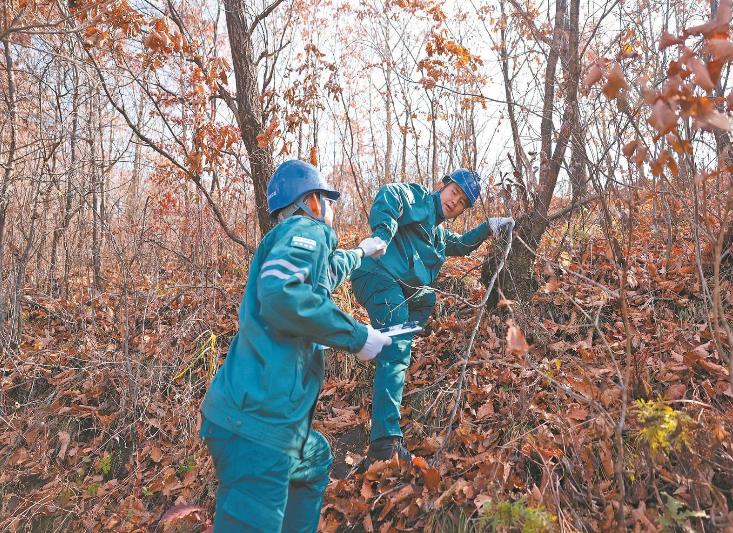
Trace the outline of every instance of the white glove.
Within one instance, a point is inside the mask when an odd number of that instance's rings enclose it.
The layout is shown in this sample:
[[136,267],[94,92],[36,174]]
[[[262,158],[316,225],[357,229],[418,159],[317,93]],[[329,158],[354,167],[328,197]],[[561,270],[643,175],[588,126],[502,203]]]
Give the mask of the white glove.
[[362,249],[364,257],[371,257],[376,258],[380,257],[386,253],[387,245],[380,237],[369,237],[360,242],[357,248]]
[[384,347],[392,344],[392,338],[368,325],[368,336],[364,345],[356,355],[357,358],[362,361],[369,361],[376,357]]
[[515,220],[511,217],[493,217],[487,219],[488,224],[491,231],[494,235],[498,235],[500,233],[507,233],[514,228]]

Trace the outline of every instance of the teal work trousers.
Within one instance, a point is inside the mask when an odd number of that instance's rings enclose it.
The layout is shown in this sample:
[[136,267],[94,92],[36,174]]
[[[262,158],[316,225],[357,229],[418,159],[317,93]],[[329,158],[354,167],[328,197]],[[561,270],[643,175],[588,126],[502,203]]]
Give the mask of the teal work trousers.
[[324,436],[312,429],[303,450],[302,458],[298,459],[232,433],[204,419],[202,423],[201,434],[213,459],[219,486],[216,497],[216,506],[214,522],[214,533],[255,532],[270,533],[289,532],[317,532],[324,491],[329,481],[329,474],[332,458],[330,447]]
[[[385,275],[366,273],[352,279],[352,287],[357,300],[368,312],[372,326],[378,328],[402,323],[408,321],[417,321],[423,326],[431,314],[436,301],[435,293],[428,289],[414,290]],[[400,411],[406,371],[411,359],[412,335],[393,337],[393,344],[384,348],[374,361],[376,365],[373,385],[371,441],[387,436],[401,436]]]

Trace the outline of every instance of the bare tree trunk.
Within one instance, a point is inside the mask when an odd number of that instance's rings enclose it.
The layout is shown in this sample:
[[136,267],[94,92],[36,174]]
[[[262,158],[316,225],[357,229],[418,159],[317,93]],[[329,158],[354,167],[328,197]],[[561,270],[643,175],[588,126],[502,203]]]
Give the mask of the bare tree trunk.
[[5,290],[4,262],[5,256],[5,229],[7,212],[9,205],[8,189],[13,176],[15,157],[15,152],[17,144],[16,131],[16,89],[13,68],[13,60],[10,48],[9,38],[3,39],[5,65],[5,70],[7,86],[6,106],[9,125],[9,142],[7,146],[7,155],[4,162],[3,182],[0,186],[0,333],[4,332],[7,313]]
[[[385,102],[386,112],[386,120],[385,124],[386,136],[385,162],[384,175],[384,182],[389,184],[392,180],[392,176],[393,140],[392,128],[393,118],[391,78],[391,64],[388,63],[385,68],[386,88]],[[386,47],[389,51],[389,43],[387,39]]]
[[401,132],[402,136],[402,151],[401,158],[400,179],[402,182],[406,182],[407,150],[408,122],[409,118],[409,109],[406,109],[405,114],[405,118],[404,125]]
[[315,107],[312,112],[312,129],[313,141],[312,147],[313,151],[310,152],[310,163],[314,165],[314,166],[318,166],[318,157],[319,135],[318,137],[319,129],[319,122]]
[[[66,173],[67,177],[62,215],[62,222],[53,232],[50,263],[49,270],[49,288],[52,295],[58,295],[59,291],[59,283],[56,275],[57,267],[57,250],[60,241],[67,231],[72,215],[73,185],[76,173],[77,152],[76,147],[78,132],[79,112],[78,108],[79,102],[79,93],[78,72],[75,66],[72,66],[73,72],[74,87],[72,95],[72,122],[70,136],[70,167]],[[66,246],[67,259],[65,269],[68,270],[68,246]],[[66,271],[64,277],[65,281],[67,277]],[[137,144],[136,151],[140,148]]]
[[[729,133],[714,127],[713,132],[716,144],[716,151],[718,159],[718,166],[728,169],[733,168],[733,148]],[[730,250],[726,257],[730,260],[733,259],[733,225],[727,229],[723,238],[722,251],[724,255],[726,251]],[[724,95],[724,89],[719,79],[714,91],[714,93],[722,102]],[[719,7],[719,0],[712,0],[711,5],[711,18],[715,18]],[[726,170],[729,180],[729,186],[733,188],[733,174],[730,170]],[[721,102],[718,106],[720,111],[723,111],[723,105]]]
[[272,226],[267,209],[266,189],[268,180],[274,169],[274,161],[271,146],[259,147],[256,137],[264,131],[266,117],[264,116],[253,49],[252,35],[257,23],[283,1],[277,0],[254,20],[249,27],[245,12],[246,3],[235,0],[224,0],[229,38],[236,84],[237,120],[245,147],[248,153],[257,209],[258,220],[261,234],[264,235]]
[[571,137],[571,154],[569,171],[569,175],[572,191],[572,196],[573,200],[580,200],[585,197],[587,193],[588,179],[586,168],[585,133],[580,124],[580,110],[576,101],[575,106],[574,114],[576,118]]
[[[525,179],[524,170],[529,166],[529,162],[522,148],[514,106],[512,86],[512,81],[509,74],[509,58],[506,46],[506,25],[500,24],[500,35],[501,39],[499,52],[500,52],[501,67],[505,91],[505,96],[507,104],[507,111],[512,133],[515,160],[514,165],[514,173],[515,181],[519,184],[520,192],[522,196],[523,204],[526,209],[529,205],[528,192],[529,185]],[[500,1],[501,17],[505,17],[504,1]]]
[[471,163],[470,168],[476,170],[478,166],[478,137],[476,129],[476,117],[475,110],[476,104],[472,102],[470,109],[470,138],[471,142],[470,147],[471,155],[470,159]]
[[[139,206],[139,197],[142,175],[142,146],[139,142],[135,144],[133,156],[133,163],[132,176],[128,194],[127,205],[128,220],[132,221],[136,213]],[[138,107],[137,119],[137,123],[142,127],[145,110],[145,99],[141,97]]]
[[431,138],[432,148],[431,171],[431,178],[433,183],[436,182],[438,174],[438,156],[437,152],[438,148],[437,131],[437,107],[435,95],[433,94],[431,101]]
[[297,157],[298,159],[302,159],[303,136],[303,123],[304,122],[300,121],[298,127],[298,138]]
[[96,291],[101,291],[103,286],[102,282],[101,267],[101,221],[99,209],[100,196],[100,170],[101,166],[97,160],[97,148],[96,135],[100,132],[93,122],[100,116],[96,111],[95,107],[100,105],[99,99],[93,96],[90,100],[89,118],[90,118],[89,138],[90,152],[90,182],[92,205],[92,254],[93,286]]
[[[568,61],[565,79],[565,103],[562,121],[553,150],[553,109],[555,105],[555,74],[565,30],[564,26],[566,6],[566,0],[558,0],[555,11],[553,36],[550,47],[545,75],[545,86],[541,127],[541,147],[540,180],[535,201],[532,210],[525,214],[519,222],[517,233],[531,248],[536,249],[549,222],[547,216],[561,166],[573,127],[577,119],[575,113],[580,70],[578,51],[578,40],[579,0],[571,0],[570,19],[567,30],[568,40]],[[528,301],[537,289],[537,283],[533,272],[534,254],[516,240],[508,260],[508,270],[503,270],[507,274],[501,276],[501,287],[508,297]],[[482,272],[482,280],[489,280],[493,261],[487,261]]]
[[[22,333],[23,319],[21,306],[22,304],[22,295],[27,266],[30,258],[33,245],[35,239],[36,225],[39,217],[38,212],[38,203],[40,195],[40,180],[33,195],[33,200],[30,212],[30,219],[27,223],[28,230],[27,234],[22,228],[21,231],[25,239],[25,245],[21,253],[17,256],[12,284],[9,333],[9,341],[12,346],[18,346],[21,340]],[[39,168],[39,173],[43,171]]]

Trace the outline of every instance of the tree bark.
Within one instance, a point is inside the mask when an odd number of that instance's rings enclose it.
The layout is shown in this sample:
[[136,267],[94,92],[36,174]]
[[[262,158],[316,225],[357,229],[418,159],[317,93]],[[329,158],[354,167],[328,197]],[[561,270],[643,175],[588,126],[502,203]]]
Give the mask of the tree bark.
[[227,27],[229,36],[234,74],[236,83],[237,121],[246,150],[247,150],[254,190],[257,213],[261,236],[265,234],[272,226],[267,208],[266,190],[268,181],[274,170],[274,159],[271,146],[260,147],[256,139],[264,130],[266,117],[263,111],[253,48],[251,31],[255,28],[257,22],[268,15],[270,11],[261,13],[249,26],[245,12],[245,3],[237,0],[224,0]]
[[0,186],[0,333],[4,331],[7,314],[7,302],[5,292],[4,258],[5,254],[5,231],[7,212],[9,204],[8,190],[13,174],[17,141],[16,134],[16,89],[13,68],[13,60],[11,52],[9,39],[6,35],[3,40],[7,91],[6,101],[7,111],[7,119],[9,123],[9,130],[8,134],[10,138],[7,147],[7,156],[3,162],[4,171],[2,184]]
[[438,171],[438,157],[437,152],[438,148],[437,131],[437,106],[435,94],[432,95],[431,102],[431,134],[432,148],[431,171],[431,176],[433,185],[437,181]]
[[103,286],[101,270],[101,221],[99,209],[100,195],[100,166],[97,161],[97,141],[96,137],[99,131],[94,123],[94,119],[100,117],[93,107],[100,105],[97,98],[92,97],[90,100],[90,108],[89,112],[90,122],[89,134],[90,154],[90,185],[92,196],[92,255],[93,285],[95,290],[101,291]]
[[[67,178],[65,190],[61,224],[53,231],[50,263],[49,268],[49,286],[51,294],[58,295],[59,291],[59,285],[57,277],[58,246],[70,224],[72,213],[73,185],[77,160],[77,153],[76,146],[78,133],[79,113],[78,107],[79,103],[79,82],[76,67],[72,67],[74,88],[72,95],[72,122],[69,141],[70,145],[70,167],[67,173]],[[135,168],[140,147],[139,143],[135,149],[136,161],[132,167]],[[130,196],[131,200],[138,194],[135,190],[135,194]],[[68,257],[68,245],[66,248]]]
[[[500,27],[500,49],[499,49],[502,74],[504,84],[507,112],[512,133],[512,138],[514,147],[515,165],[514,174],[515,180],[519,185],[519,193],[522,195],[523,205],[528,208],[528,197],[527,192],[529,185],[525,179],[524,170],[529,167],[529,162],[527,157],[522,148],[518,125],[515,113],[511,79],[509,73],[509,58],[506,46],[506,27],[503,23]],[[500,2],[501,15],[503,19],[505,15],[504,1]]]
[[[387,64],[385,68],[386,88],[385,102],[386,112],[386,121],[385,126],[386,134],[386,138],[384,178],[385,183],[392,183],[392,169],[393,147],[393,140],[392,129],[393,117],[391,81],[391,67],[387,59]],[[387,41],[386,46],[388,52],[389,44]]]
[[[575,114],[580,68],[578,49],[579,0],[571,0],[569,24],[567,30],[568,40],[568,61],[565,80],[566,86],[566,95],[563,116],[554,149],[552,149],[553,122],[552,113],[555,106],[555,74],[564,34],[566,30],[564,26],[566,6],[566,0],[558,0],[555,13],[554,30],[547,62],[542,118],[541,123],[541,147],[540,180],[532,209],[519,220],[516,234],[535,251],[549,223],[548,216],[549,208],[570,136],[577,118]],[[510,298],[528,302],[536,290],[538,285],[533,269],[534,257],[531,251],[515,240],[508,262],[508,269],[500,278],[502,291]],[[482,271],[482,279],[485,283],[490,277],[493,261],[487,260]]]

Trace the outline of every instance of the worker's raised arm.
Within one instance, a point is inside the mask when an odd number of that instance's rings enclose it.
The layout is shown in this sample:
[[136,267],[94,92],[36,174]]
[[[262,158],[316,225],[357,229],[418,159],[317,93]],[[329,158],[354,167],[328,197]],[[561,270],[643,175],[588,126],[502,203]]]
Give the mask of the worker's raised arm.
[[484,222],[473,229],[461,235],[446,229],[445,232],[445,238],[446,246],[445,251],[447,256],[466,256],[479,247],[488,237],[491,232],[488,222]]
[[338,288],[345,280],[349,279],[351,273],[361,265],[361,260],[362,252],[358,250],[348,250],[336,249],[330,257],[330,272],[332,285],[331,290]]

